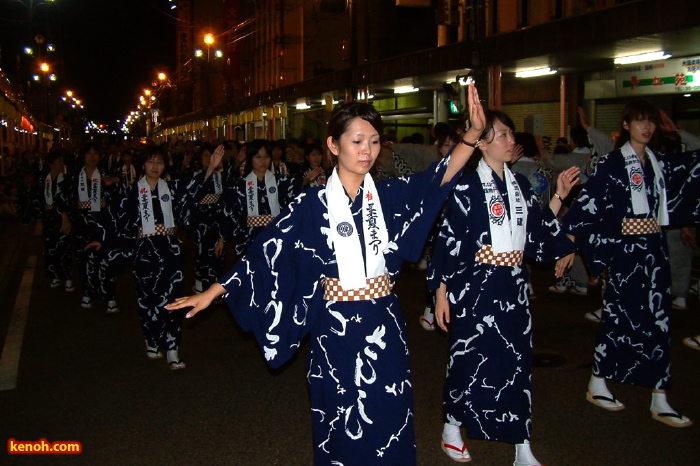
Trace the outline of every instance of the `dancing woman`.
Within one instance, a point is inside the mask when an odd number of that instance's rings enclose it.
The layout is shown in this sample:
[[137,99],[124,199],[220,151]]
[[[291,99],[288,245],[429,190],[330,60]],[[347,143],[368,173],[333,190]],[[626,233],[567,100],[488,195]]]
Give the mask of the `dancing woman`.
[[185,365],[178,354],[182,333],[182,313],[170,313],[163,308],[166,304],[182,294],[183,264],[180,242],[176,235],[176,223],[186,224],[194,206],[204,194],[205,182],[210,181],[213,170],[220,162],[223,155],[223,146],[219,146],[211,156],[211,163],[208,170],[187,181],[172,180],[168,182],[162,178],[165,170],[166,154],[161,146],[150,146],[145,154],[144,169],[145,175],[135,183],[127,187],[125,195],[109,209],[100,229],[99,241],[92,241],[85,249],[101,249],[109,261],[117,265],[133,257],[133,271],[138,299],[139,315],[146,346],[146,355],[152,359],[162,358],[165,350],[169,368],[173,370],[184,369]]
[[[530,450],[531,422],[532,323],[528,292],[528,270],[522,263],[524,254],[540,262],[568,257],[575,247],[564,234],[555,217],[563,199],[578,180],[578,169],[568,170],[559,180],[558,193],[550,209],[543,209],[525,176],[512,172],[508,167],[515,149],[514,124],[507,114],[497,111],[485,111],[486,128],[479,136],[476,156],[480,158],[476,170],[463,175],[448,203],[428,274],[430,287],[436,290],[436,321],[443,330],[449,330],[450,350],[443,400],[444,422],[441,445],[446,454],[455,461],[466,462],[471,459],[459,429],[463,426],[470,438],[507,442],[516,445],[515,466],[540,464]],[[566,262],[562,261],[556,273],[560,274]]]
[[[168,309],[192,307],[187,316],[193,316],[222,294],[241,327],[254,333],[268,363],[275,368],[285,363],[295,353],[302,339],[309,333],[311,349],[307,377],[311,395],[315,464],[416,464],[412,390],[405,323],[396,297],[390,290],[405,260],[415,261],[442,206],[473,148],[464,144],[454,150],[451,155],[418,174],[374,183],[369,173],[379,153],[383,121],[372,105],[353,101],[337,108],[329,120],[327,145],[339,161],[326,185],[305,190],[250,246],[245,257],[216,284],[202,294],[176,300]],[[463,137],[474,143],[483,128],[483,112],[474,86],[469,87],[469,107],[473,126]]]
[[633,100],[624,107],[621,119],[621,131],[614,150],[601,158],[579,197],[564,219],[565,230],[573,236],[584,254],[592,276],[598,275],[607,267],[609,280],[605,290],[603,314],[595,346],[593,369],[586,395],[587,400],[604,409],[617,412],[625,407],[609,390],[606,381],[610,380],[642,386],[652,389],[651,411],[652,418],[674,427],[688,427],[693,422],[668,404],[666,392],[670,385],[670,319],[671,299],[669,258],[665,232],[660,226],[698,222],[690,216],[694,210],[697,216],[700,175],[700,151],[678,154],[659,154],[649,147],[657,137],[661,121],[659,110],[646,100]]

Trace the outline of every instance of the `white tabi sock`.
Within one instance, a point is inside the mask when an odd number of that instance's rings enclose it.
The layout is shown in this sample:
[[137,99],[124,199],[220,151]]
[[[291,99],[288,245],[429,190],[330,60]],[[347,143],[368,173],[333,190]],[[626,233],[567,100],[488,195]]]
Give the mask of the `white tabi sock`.
[[650,409],[652,412],[659,413],[675,413],[676,411],[669,405],[667,400],[666,393],[660,393],[652,392],[652,399]]
[[525,442],[520,444],[515,444],[515,457],[514,466],[540,466],[539,462],[534,456],[531,451],[529,441],[525,440]]
[[602,395],[613,399],[613,396],[607,387],[606,383],[606,379],[592,375],[588,385],[588,389],[593,395],[598,396]]
[[462,448],[464,442],[461,436],[460,427],[445,422],[443,429],[442,435],[442,439],[444,443],[452,445],[458,448]]

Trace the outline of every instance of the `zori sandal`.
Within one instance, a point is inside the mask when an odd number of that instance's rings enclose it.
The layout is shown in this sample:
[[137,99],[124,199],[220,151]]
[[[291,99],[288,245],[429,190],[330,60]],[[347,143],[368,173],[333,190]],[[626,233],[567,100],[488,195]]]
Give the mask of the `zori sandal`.
[[589,390],[586,394],[586,399],[593,404],[604,409],[611,411],[619,411],[625,408],[624,404],[623,404],[613,395],[610,397],[603,395],[594,395]]
[[683,415],[679,412],[663,412],[657,413],[652,411],[652,418],[663,423],[672,427],[681,428],[692,426],[693,422],[687,417]]

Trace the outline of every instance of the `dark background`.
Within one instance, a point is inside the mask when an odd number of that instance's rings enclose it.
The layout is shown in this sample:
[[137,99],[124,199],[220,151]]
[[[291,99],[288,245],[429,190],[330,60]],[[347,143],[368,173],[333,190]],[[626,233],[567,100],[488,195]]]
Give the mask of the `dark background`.
[[[18,72],[18,59],[26,45],[33,45],[33,38],[38,34],[44,35],[47,43],[55,44],[57,49],[48,60],[58,77],[56,84],[61,93],[69,89],[75,92],[83,102],[87,118],[98,123],[113,124],[115,119],[122,120],[126,114],[136,106],[139,95],[161,70],[170,71],[174,69],[175,57],[175,10],[170,10],[168,0],[58,0],[48,3],[43,0],[0,0],[0,68],[16,83]],[[32,66],[26,62],[20,66]],[[31,22],[28,13],[31,9]]]

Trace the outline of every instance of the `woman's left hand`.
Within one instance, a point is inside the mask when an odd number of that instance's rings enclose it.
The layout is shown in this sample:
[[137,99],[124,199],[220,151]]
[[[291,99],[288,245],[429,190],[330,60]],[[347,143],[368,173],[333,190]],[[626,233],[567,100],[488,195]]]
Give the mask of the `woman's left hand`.
[[578,183],[580,179],[580,175],[581,171],[579,167],[574,166],[565,170],[560,173],[557,179],[557,191],[562,198],[563,199],[567,197],[573,187]]

